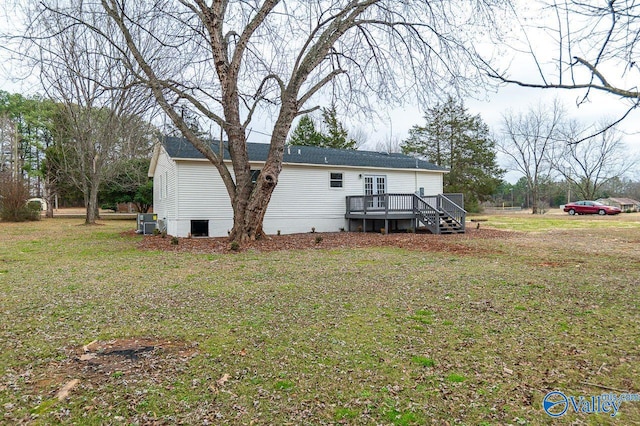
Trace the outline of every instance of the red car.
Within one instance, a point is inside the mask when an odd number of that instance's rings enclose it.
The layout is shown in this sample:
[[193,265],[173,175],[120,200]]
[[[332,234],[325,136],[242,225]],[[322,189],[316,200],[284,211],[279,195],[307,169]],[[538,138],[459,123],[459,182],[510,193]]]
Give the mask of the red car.
[[615,215],[621,213],[620,208],[605,205],[596,201],[577,201],[577,202],[566,204],[564,207],[564,212],[567,212],[571,215],[580,214],[584,214]]

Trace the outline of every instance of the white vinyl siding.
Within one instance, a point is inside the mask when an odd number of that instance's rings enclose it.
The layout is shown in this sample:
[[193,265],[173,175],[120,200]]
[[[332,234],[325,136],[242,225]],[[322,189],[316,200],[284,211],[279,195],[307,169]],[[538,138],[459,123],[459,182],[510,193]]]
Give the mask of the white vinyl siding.
[[[344,168],[342,172],[343,176],[343,187],[338,190],[317,183],[327,179],[327,167],[307,165],[288,165],[283,166],[278,185],[274,191],[265,216],[264,229],[267,234],[275,234],[279,230],[283,233],[310,232],[313,227],[319,232],[331,232],[347,226],[344,216],[346,211],[346,195],[364,195],[364,176],[370,174],[382,175],[386,176],[387,193],[413,193],[419,190],[419,182],[425,189],[425,194],[434,195],[441,193],[442,183],[442,173],[408,170],[383,170],[356,168]],[[333,166],[331,173],[340,172]]]
[[[176,189],[176,163],[168,157],[165,150],[163,148],[158,157],[158,161],[154,173],[154,203],[153,205],[154,211],[158,216],[159,220],[169,221],[177,219],[176,207],[178,203]],[[170,232],[169,227],[166,231]]]
[[178,163],[179,177],[178,189],[181,200],[178,211],[178,216],[182,219],[220,219],[232,215],[232,209],[228,194],[218,171],[209,162],[201,161],[194,161],[190,162],[182,161]]

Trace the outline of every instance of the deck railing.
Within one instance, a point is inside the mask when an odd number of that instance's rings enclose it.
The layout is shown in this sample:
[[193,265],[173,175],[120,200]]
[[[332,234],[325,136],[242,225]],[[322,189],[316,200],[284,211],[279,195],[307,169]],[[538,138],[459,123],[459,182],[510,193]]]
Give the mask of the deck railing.
[[371,217],[387,216],[399,213],[411,214],[422,222],[434,233],[440,233],[440,217],[444,215],[451,219],[464,230],[466,213],[463,207],[463,194],[442,194],[431,196],[419,196],[415,194],[376,194],[378,195],[346,196],[346,216],[371,214]]
[[347,196],[347,214],[356,213],[361,213],[365,214],[369,212],[378,214],[380,213],[409,212],[413,210],[413,198],[414,194],[380,194],[376,195],[354,196]]
[[438,209],[428,202],[422,197],[414,195],[414,215],[428,228],[431,233],[438,234],[439,232],[439,213]]
[[461,227],[463,231],[465,230],[466,212],[463,207],[463,194],[442,194],[439,198],[440,203],[438,207],[445,212]]

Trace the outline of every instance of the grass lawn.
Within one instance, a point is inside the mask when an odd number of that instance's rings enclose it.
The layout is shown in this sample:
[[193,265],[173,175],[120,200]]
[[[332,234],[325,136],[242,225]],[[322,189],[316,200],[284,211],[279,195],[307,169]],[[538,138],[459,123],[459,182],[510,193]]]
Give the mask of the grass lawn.
[[140,251],[136,246],[140,238],[121,234],[135,223],[113,220],[94,227],[82,226],[80,219],[56,219],[24,224],[0,224],[0,424],[369,424],[409,425],[432,424],[640,424],[640,401],[622,403],[617,415],[573,413],[573,409],[556,421],[543,412],[542,399],[553,389],[575,397],[640,392],[640,216],[590,217],[485,216],[481,226],[519,231],[507,239],[473,239],[461,241],[472,248],[465,255],[390,248],[373,248],[203,254]]

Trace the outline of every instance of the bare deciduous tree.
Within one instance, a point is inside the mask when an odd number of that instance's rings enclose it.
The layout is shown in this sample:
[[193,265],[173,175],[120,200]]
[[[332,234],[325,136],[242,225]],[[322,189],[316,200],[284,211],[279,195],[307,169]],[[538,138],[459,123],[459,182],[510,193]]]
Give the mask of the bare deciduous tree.
[[[78,14],[62,1],[41,3],[62,16],[75,18],[77,24],[93,30],[114,47],[113,57],[128,67],[131,76],[148,86],[158,103],[181,133],[217,168],[226,187],[234,213],[234,225],[229,237],[236,241],[263,237],[262,221],[281,170],[284,145],[294,117],[316,108],[317,96],[327,86],[331,85],[333,96],[345,105],[370,106],[371,92],[388,103],[399,102],[412,93],[421,101],[432,92],[484,81],[487,74],[473,47],[480,28],[487,32],[493,30],[492,7],[497,0],[485,0],[471,4],[463,1],[437,2],[422,0],[273,0],[233,2],[225,0],[197,0],[141,2],[126,2],[121,0],[80,3],[84,14]],[[253,184],[246,145],[246,135],[254,116],[266,112],[274,116],[269,154],[257,181]],[[206,129],[212,122],[223,128],[227,137],[232,169],[228,168],[218,152],[183,119],[185,110],[197,116]],[[106,32],[106,22],[93,23],[85,18],[107,15],[119,33]]]
[[390,133],[390,134],[386,135],[386,138],[375,143],[375,150],[381,152],[396,153],[400,153],[403,151],[401,146],[403,141],[401,137]]
[[497,140],[497,149],[508,159],[508,168],[523,174],[526,179],[528,192],[530,196],[533,214],[539,213],[540,203],[540,184],[548,180],[552,172],[551,162],[549,156],[561,137],[561,131],[564,125],[564,111],[559,102],[555,101],[551,106],[540,105],[530,108],[525,114],[509,112],[503,115],[502,134]]
[[[107,17],[84,10],[80,4],[69,9],[68,14],[56,13],[37,5],[28,15],[28,34],[22,38],[27,44],[29,55],[39,66],[42,82],[47,95],[59,104],[56,120],[56,143],[60,144],[57,154],[49,159],[49,167],[64,171],[64,175],[83,193],[86,210],[85,224],[94,224],[98,214],[98,190],[102,182],[111,176],[117,159],[148,153],[150,148],[150,128],[139,119],[138,114],[146,113],[153,101],[144,87],[138,85],[126,67],[122,65],[120,52],[112,45],[104,42],[104,37],[115,33],[116,28]],[[92,28],[100,27],[103,33],[97,34]],[[87,25],[76,25],[80,19]]]
[[367,142],[369,137],[368,133],[364,128],[360,127],[355,127],[348,131],[349,137],[350,138],[355,141],[356,149],[360,149],[367,145]]
[[620,132],[614,128],[610,128],[600,134],[580,143],[573,142],[582,139],[582,130],[579,122],[573,121],[565,127],[563,133],[567,143],[560,143],[556,144],[550,156],[552,167],[559,172],[566,181],[570,183],[577,189],[579,197],[588,200],[595,199],[601,187],[616,178],[620,178],[636,164],[636,160],[630,155],[622,139]]
[[[640,4],[634,0],[623,0],[596,2],[547,0],[541,2],[540,18],[527,19],[520,22],[533,23],[521,26],[521,38],[525,40],[523,47],[517,49],[519,53],[525,53],[538,71],[538,78],[512,77],[506,72],[493,69],[491,76],[500,81],[527,87],[550,89],[577,89],[583,91],[579,104],[587,100],[592,91],[606,92],[629,101],[629,109],[621,118],[605,126],[600,133],[623,119],[640,104],[640,93],[637,83],[640,73],[637,48],[640,40],[637,29],[640,22]],[[534,39],[538,41],[537,45],[529,41]]]

